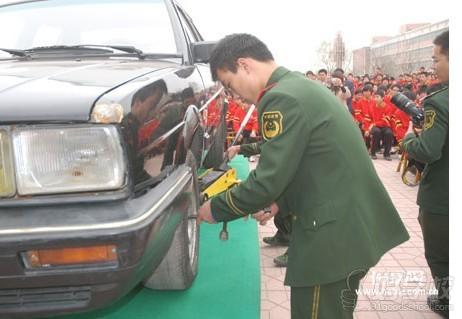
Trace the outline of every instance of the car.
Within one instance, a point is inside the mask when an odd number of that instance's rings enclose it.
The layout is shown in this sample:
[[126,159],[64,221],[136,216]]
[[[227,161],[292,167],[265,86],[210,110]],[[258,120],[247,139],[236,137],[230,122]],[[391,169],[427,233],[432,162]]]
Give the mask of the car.
[[89,311],[113,303],[142,282],[147,288],[169,290],[187,289],[192,285],[198,269],[199,227],[195,220],[202,190],[197,178],[197,169],[218,167],[222,162],[226,136],[225,117],[226,104],[224,91],[211,77],[208,61],[214,42],[205,41],[185,11],[173,0],[32,0],[0,4],[0,28],[3,32],[0,43],[0,318],[33,318]]

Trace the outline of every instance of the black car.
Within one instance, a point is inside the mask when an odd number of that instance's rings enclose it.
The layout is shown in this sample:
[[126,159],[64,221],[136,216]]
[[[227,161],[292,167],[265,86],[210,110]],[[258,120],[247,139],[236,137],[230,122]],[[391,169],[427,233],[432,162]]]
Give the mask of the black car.
[[108,304],[125,295],[139,283],[154,289],[188,289],[197,274],[199,230],[195,220],[200,194],[196,170],[221,165],[225,138],[224,112],[225,104],[221,90],[212,80],[207,62],[213,43],[204,41],[189,17],[178,4],[170,0],[36,0],[0,5],[0,157],[0,318],[40,317],[91,310]]

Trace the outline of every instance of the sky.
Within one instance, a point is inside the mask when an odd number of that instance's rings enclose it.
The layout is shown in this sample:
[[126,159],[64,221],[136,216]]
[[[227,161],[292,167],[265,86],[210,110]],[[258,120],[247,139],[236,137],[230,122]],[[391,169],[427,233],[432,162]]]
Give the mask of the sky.
[[325,0],[312,1],[306,0],[232,0],[228,1],[218,0],[176,0],[180,5],[188,12],[198,29],[206,40],[218,40],[228,34],[244,32],[253,34],[266,43],[278,63],[291,69],[303,72],[310,70],[316,71],[323,66],[318,61],[317,51],[322,41],[332,42],[339,30],[343,37],[347,50],[355,49],[370,45],[372,37],[383,35],[398,35],[402,24],[428,22],[432,23],[451,18],[451,4],[449,0],[424,0],[420,1],[410,0],[367,1],[363,0],[355,1]]

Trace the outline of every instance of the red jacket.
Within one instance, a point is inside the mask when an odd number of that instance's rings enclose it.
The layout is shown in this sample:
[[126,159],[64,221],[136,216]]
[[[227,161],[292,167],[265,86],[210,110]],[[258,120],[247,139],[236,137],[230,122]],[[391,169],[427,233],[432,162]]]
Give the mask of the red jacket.
[[353,98],[355,99],[352,100],[353,116],[354,118],[357,123],[362,123],[363,116],[362,105],[362,98],[358,99]]
[[392,117],[393,127],[393,133],[397,141],[400,142],[404,137],[409,128],[410,117],[404,112],[397,108],[396,107]]
[[231,100],[229,100],[228,103],[228,107],[226,117],[226,121],[227,127],[232,128],[234,127],[234,122],[238,121],[237,120],[235,117],[235,113],[237,108],[239,108],[239,106],[235,101]]
[[359,118],[359,121],[362,125],[363,130],[367,130],[370,126],[372,122],[371,112],[370,114],[371,104],[375,102],[372,98],[369,100],[364,97],[362,97],[359,102],[357,111],[355,113],[355,118]]
[[[243,107],[240,106],[235,109],[233,125],[233,129],[236,133],[239,129],[241,124],[245,117],[247,113],[247,110]],[[255,108],[251,116],[248,121],[243,130],[259,132],[258,131],[258,127],[257,112]]]
[[390,95],[385,95],[383,99],[385,103],[391,104],[391,100],[392,96]]
[[371,123],[368,128],[369,129],[373,127],[374,126],[382,128],[385,127],[392,127],[392,121],[391,119],[394,112],[394,107],[389,104],[384,102],[384,106],[380,107],[374,101],[370,106],[370,114],[372,119]]
[[218,105],[218,99],[214,99],[209,105],[207,109],[207,116],[206,120],[207,122],[207,126],[212,127],[216,127],[219,125],[221,112],[221,105]]
[[160,123],[158,119],[152,119],[143,125],[138,131],[138,144],[139,148],[147,146],[151,140],[151,137],[159,125]]

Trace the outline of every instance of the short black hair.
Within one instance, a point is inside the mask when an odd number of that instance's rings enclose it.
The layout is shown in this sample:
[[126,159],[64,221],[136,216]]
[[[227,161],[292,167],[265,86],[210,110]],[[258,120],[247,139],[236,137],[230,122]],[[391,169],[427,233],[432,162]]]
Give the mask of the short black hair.
[[379,88],[375,93],[375,95],[379,95],[382,99],[385,95],[385,91],[381,88]]
[[364,86],[367,86],[368,85],[372,88],[374,84],[373,82],[369,81],[368,81],[364,83]]
[[343,69],[341,68],[336,68],[334,71],[334,73],[339,72],[343,73],[341,74],[343,75],[345,73]]
[[337,68],[331,75],[332,78],[338,78],[342,80],[344,80],[344,73],[340,71]]
[[449,30],[447,30],[439,35],[434,39],[433,44],[441,47],[441,53],[443,53],[449,60]]
[[194,98],[194,92],[192,88],[190,87],[185,88],[182,92],[181,95],[183,101],[187,99],[188,98]]
[[379,87],[378,85],[378,90],[383,90],[385,93],[388,89],[388,86],[386,85],[380,85]]
[[233,73],[237,72],[237,60],[240,58],[252,58],[258,61],[266,62],[274,60],[273,55],[272,54],[264,43],[256,37],[252,35],[244,33],[235,33],[237,34],[232,34],[225,37],[218,42],[211,53],[210,62],[209,60],[213,80],[218,81],[217,70],[221,69],[227,70]]
[[308,75],[306,76],[311,75],[316,75],[313,73],[314,72],[310,70],[306,72],[305,75]]
[[364,84],[363,92],[366,91],[368,91],[372,93],[373,91],[373,86],[370,84],[366,84],[365,86]]
[[325,73],[327,76],[327,72],[328,73],[326,69],[320,69],[319,71],[318,69],[318,74],[323,73]]
[[402,89],[411,91],[413,90],[413,86],[412,83],[410,83],[403,86],[405,87]]

